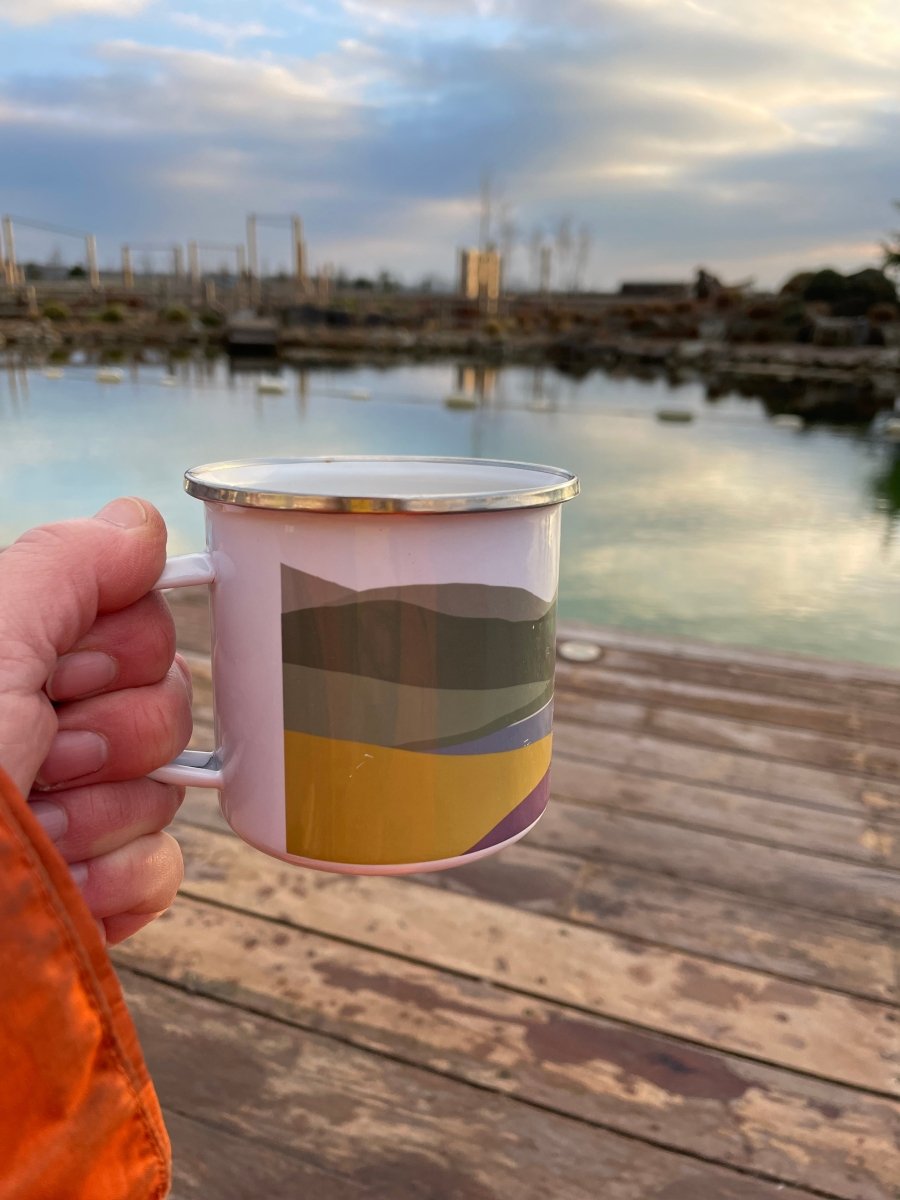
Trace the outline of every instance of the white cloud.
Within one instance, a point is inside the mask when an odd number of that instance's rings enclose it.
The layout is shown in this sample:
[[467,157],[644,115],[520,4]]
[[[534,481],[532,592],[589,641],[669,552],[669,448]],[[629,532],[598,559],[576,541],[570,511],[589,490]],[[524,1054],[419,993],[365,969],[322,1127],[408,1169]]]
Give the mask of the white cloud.
[[135,15],[145,8],[152,0],[0,0],[0,21],[6,21],[14,25],[25,26],[88,15],[102,15],[127,18]]
[[200,34],[222,44],[227,51],[233,51],[240,43],[251,39],[281,37],[283,34],[257,22],[230,22],[207,19],[192,13],[174,12],[169,19],[177,26]]

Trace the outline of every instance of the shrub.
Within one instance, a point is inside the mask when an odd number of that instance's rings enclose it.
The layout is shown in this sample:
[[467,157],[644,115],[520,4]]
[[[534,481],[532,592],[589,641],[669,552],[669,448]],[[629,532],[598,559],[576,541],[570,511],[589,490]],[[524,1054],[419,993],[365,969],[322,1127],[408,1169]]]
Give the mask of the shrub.
[[183,324],[188,322],[191,316],[190,312],[184,305],[169,305],[160,315],[165,322],[175,324]]
[[211,328],[219,328],[223,323],[223,318],[221,314],[212,310],[208,310],[200,314],[199,320],[204,327]]
[[122,323],[125,318],[125,313],[123,307],[117,304],[111,304],[102,309],[98,315],[98,319],[102,322],[106,323],[115,324]]
[[61,321],[69,319],[71,315],[69,308],[65,304],[58,302],[49,302],[44,305],[42,315],[46,318],[52,321]]
[[869,309],[867,315],[871,323],[878,324],[882,324],[897,320],[900,315],[900,311],[896,305],[882,302],[874,305]]

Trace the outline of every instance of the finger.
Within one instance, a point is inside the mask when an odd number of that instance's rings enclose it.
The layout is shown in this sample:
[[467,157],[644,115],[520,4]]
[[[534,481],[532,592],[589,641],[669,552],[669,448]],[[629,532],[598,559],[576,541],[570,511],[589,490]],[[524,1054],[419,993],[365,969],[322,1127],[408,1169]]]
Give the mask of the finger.
[[143,778],[124,782],[100,784],[74,788],[54,793],[51,800],[41,793],[33,793],[30,802],[31,810],[66,861],[78,862],[106,854],[146,834],[161,831],[174,819],[184,795],[184,789]]
[[45,526],[28,532],[0,555],[0,701],[0,761],[21,789],[27,792],[55,732],[55,716],[42,690],[57,662],[91,627],[99,614],[127,607],[150,589],[160,574],[165,560],[165,527],[161,517],[148,502],[124,498],[106,506],[96,518]]
[[139,913],[133,913],[121,914],[103,919],[98,919],[98,924],[101,928],[105,940],[108,945],[117,945],[150,923],[162,914],[156,912],[147,914]]
[[149,593],[123,610],[99,616],[87,634],[78,640],[69,652],[60,658],[46,686],[47,694],[55,701],[66,701],[108,691],[143,686],[160,681],[171,666],[175,650],[175,628],[170,609],[160,593]]
[[59,729],[36,777],[35,788],[41,790],[70,786],[135,779],[150,773],[180,754],[190,739],[192,727],[189,687],[184,668],[176,661],[161,682],[145,687],[119,691],[62,705],[58,711]]
[[82,892],[88,907],[94,916],[105,920],[121,914],[153,915],[168,908],[174,899],[183,877],[183,861],[180,847],[172,836],[162,831],[139,838],[106,854],[70,866],[71,873]]

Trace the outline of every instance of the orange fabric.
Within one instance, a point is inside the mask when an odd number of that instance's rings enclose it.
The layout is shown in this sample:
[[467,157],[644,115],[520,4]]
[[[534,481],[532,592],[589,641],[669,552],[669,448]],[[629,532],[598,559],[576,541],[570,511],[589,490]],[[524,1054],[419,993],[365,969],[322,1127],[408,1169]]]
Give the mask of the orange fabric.
[[170,1149],[158,1103],[122,993],[94,922],[65,865],[6,774],[0,768],[0,1195],[5,1200],[161,1200],[169,1193]]

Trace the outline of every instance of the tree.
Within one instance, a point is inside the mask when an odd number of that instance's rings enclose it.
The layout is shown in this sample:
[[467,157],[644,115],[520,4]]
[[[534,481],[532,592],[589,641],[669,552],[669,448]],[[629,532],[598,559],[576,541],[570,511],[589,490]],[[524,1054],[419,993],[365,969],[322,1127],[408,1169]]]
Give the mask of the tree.
[[[900,275],[900,230],[894,230],[889,235],[889,241],[882,243],[883,255],[883,270],[895,275]],[[900,211],[900,201],[894,201],[894,207]]]
[[81,279],[86,278],[86,272],[83,266],[76,264],[69,269],[68,276],[71,279]]

